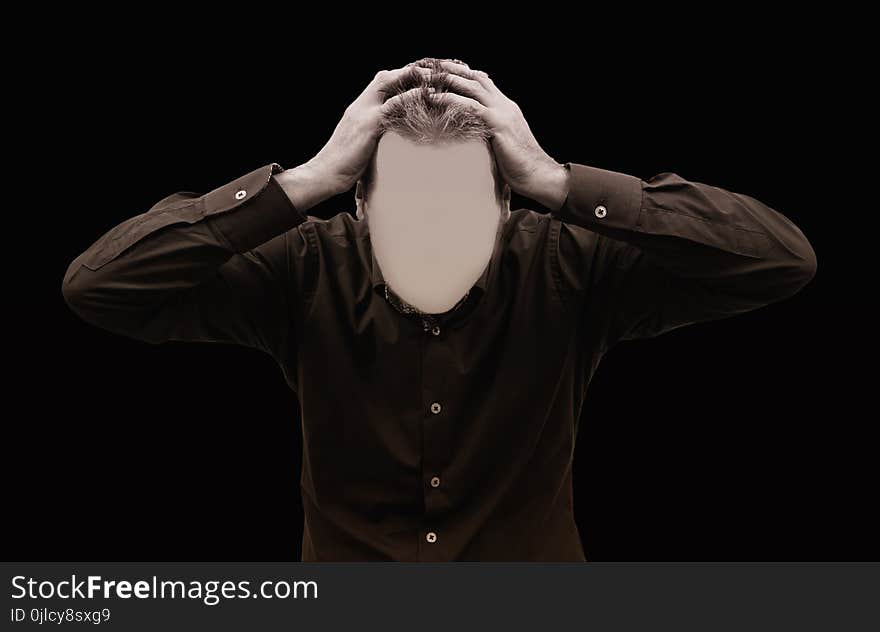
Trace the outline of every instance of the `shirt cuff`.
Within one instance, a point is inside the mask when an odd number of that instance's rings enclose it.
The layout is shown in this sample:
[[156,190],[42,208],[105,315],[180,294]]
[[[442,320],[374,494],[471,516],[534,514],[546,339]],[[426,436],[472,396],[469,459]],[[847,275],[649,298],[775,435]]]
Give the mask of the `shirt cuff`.
[[205,215],[226,239],[235,252],[241,253],[260,245],[306,221],[307,217],[296,208],[273,176],[285,170],[277,163],[271,163],[203,195]]
[[561,221],[581,226],[591,230],[603,227],[630,230],[634,229],[638,224],[642,207],[643,192],[641,179],[627,174],[605,170],[576,163],[567,162],[563,165],[570,173],[568,194],[560,209],[553,214]]

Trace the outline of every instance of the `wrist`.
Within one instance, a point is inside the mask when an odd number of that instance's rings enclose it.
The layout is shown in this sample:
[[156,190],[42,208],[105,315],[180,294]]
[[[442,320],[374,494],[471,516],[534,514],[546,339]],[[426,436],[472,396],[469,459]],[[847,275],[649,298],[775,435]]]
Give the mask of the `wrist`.
[[564,204],[568,196],[570,188],[570,171],[562,164],[552,161],[535,180],[533,190],[528,196],[541,204],[553,212],[558,211]]
[[303,167],[309,169],[314,176],[322,181],[327,183],[328,188],[332,190],[334,195],[343,193],[349,190],[354,184],[351,178],[345,175],[345,170],[340,167],[338,163],[330,158],[326,158],[319,153],[303,165]]
[[273,176],[296,208],[303,213],[308,209],[340,193],[338,180],[318,165],[310,161],[294,168],[286,170]]

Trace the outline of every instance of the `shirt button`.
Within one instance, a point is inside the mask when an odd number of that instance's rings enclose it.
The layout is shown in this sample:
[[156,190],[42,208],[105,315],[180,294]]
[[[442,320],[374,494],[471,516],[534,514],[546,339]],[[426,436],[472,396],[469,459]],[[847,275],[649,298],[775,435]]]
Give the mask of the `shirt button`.
[[435,414],[438,414],[441,410],[441,406],[439,403],[435,402],[431,404],[431,412]]
[[431,333],[435,336],[438,336],[440,333],[440,327],[436,325],[431,329]]
[[602,218],[606,216],[607,212],[607,211],[606,207],[602,205],[598,205],[595,209],[595,214],[597,217]]
[[437,536],[435,532],[431,531],[426,534],[426,539],[429,543],[433,543],[437,541]]
[[431,478],[430,482],[431,486],[435,488],[440,486],[440,481],[439,477],[435,476]]
[[246,190],[242,189],[239,189],[235,194],[235,196],[236,200],[240,200],[244,198],[247,194]]

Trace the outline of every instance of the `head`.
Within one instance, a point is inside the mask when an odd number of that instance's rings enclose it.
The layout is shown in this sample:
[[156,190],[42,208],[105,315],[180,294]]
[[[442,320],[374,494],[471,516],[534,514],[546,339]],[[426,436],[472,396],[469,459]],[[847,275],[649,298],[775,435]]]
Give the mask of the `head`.
[[386,112],[380,123],[380,137],[374,154],[356,186],[357,217],[368,221],[382,213],[396,216],[404,207],[409,214],[429,216],[442,213],[464,214],[497,222],[509,219],[510,189],[500,174],[490,144],[491,135],[485,123],[478,115],[459,105],[430,98],[428,88],[445,93],[450,87],[447,72],[436,58],[424,58],[411,65],[432,69],[429,76],[412,69],[386,90],[385,99],[418,88],[422,88],[402,97],[397,104]]
[[413,64],[432,69],[432,73],[421,73],[413,68],[386,91],[385,98],[405,93],[383,116],[377,147],[366,170],[356,185],[357,219],[367,221],[373,251],[387,285],[406,301],[425,312],[438,313],[451,309],[476,282],[490,262],[497,232],[509,216],[510,189],[498,173],[487,126],[477,115],[459,105],[430,98],[429,86],[440,92],[450,89],[448,75],[437,59],[427,58]]

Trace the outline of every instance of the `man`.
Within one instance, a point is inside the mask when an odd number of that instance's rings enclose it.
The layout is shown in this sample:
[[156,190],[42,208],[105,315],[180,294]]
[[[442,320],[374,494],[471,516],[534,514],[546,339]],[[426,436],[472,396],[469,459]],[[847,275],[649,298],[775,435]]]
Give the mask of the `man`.
[[[791,296],[814,277],[817,259],[807,239],[789,219],[753,198],[663,172],[648,180],[575,163],[559,164],[541,149],[517,105],[503,94],[487,74],[458,61],[427,58],[392,71],[380,71],[346,111],[326,145],[308,162],[287,171],[275,162],[205,194],[178,192],[108,231],[70,264],[63,281],[63,296],[74,311],[95,326],[155,344],[170,340],[236,343],[270,353],[299,397],[304,445],[301,487],[305,512],[302,561],[582,561],[586,559],[572,511],[572,458],[585,391],[603,355],[619,341],[655,336],[684,325],[733,316]],[[344,211],[325,221],[305,214],[313,205],[356,186],[357,218]],[[550,213],[509,209],[511,191],[541,203]]]

